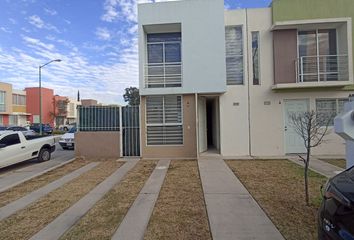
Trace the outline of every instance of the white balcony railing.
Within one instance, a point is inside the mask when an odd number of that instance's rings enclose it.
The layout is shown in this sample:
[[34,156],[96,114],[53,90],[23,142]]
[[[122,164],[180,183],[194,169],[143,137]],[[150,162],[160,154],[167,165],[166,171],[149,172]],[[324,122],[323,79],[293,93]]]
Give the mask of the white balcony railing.
[[299,58],[295,61],[296,73],[296,78],[298,83],[305,82],[313,82],[336,81],[349,81],[348,59],[348,55],[322,55],[320,56],[304,56]]
[[145,67],[145,74],[144,78],[146,88],[160,88],[177,87],[181,87],[182,85],[182,66],[181,62],[176,62],[174,63],[161,63],[147,64]]

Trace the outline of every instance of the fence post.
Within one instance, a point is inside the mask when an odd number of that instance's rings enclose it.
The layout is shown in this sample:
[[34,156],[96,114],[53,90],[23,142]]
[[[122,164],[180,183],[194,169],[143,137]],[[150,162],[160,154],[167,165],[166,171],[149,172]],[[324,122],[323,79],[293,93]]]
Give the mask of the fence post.
[[123,131],[122,116],[122,106],[119,106],[119,124],[120,140],[120,157],[123,157]]

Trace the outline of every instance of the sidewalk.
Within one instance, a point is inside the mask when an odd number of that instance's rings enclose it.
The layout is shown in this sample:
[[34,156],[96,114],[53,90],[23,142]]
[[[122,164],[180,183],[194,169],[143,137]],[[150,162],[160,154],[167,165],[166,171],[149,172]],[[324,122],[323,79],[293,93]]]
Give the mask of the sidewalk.
[[239,180],[227,166],[223,160],[211,159],[200,159],[198,162],[205,198],[209,221],[213,239],[217,240],[221,239],[225,240],[230,239],[246,240],[250,239],[267,240],[282,240],[284,239],[278,230]]
[[[318,160],[315,156],[311,156],[309,168],[314,171],[320,174],[329,178],[330,178],[336,175],[340,172],[344,170],[344,169],[341,168],[328,163],[324,161]],[[304,166],[304,164],[302,160],[301,159],[300,161],[298,156],[292,156],[288,158],[291,161],[299,165]]]

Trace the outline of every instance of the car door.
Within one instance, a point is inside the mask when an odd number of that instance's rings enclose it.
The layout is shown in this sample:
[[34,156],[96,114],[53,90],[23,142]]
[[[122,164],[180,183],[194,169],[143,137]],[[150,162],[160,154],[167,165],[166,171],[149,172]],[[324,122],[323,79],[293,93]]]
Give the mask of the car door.
[[21,142],[18,133],[13,133],[15,134],[10,134],[6,136],[5,136],[0,140],[0,144],[4,144],[4,148],[0,148],[0,167],[8,166],[9,165],[22,161],[27,159],[24,159],[25,155],[25,150],[21,144]]

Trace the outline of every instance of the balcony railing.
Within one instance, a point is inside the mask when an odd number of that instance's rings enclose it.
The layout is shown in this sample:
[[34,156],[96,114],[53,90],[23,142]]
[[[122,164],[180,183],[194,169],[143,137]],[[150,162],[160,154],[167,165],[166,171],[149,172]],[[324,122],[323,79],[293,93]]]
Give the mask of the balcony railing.
[[314,82],[337,81],[349,81],[348,60],[348,55],[322,55],[320,56],[305,56],[298,58],[295,62],[297,82]]
[[181,62],[177,62],[173,63],[161,63],[147,64],[145,67],[145,87],[148,88],[160,88],[177,87],[181,87],[182,85],[182,66]]

